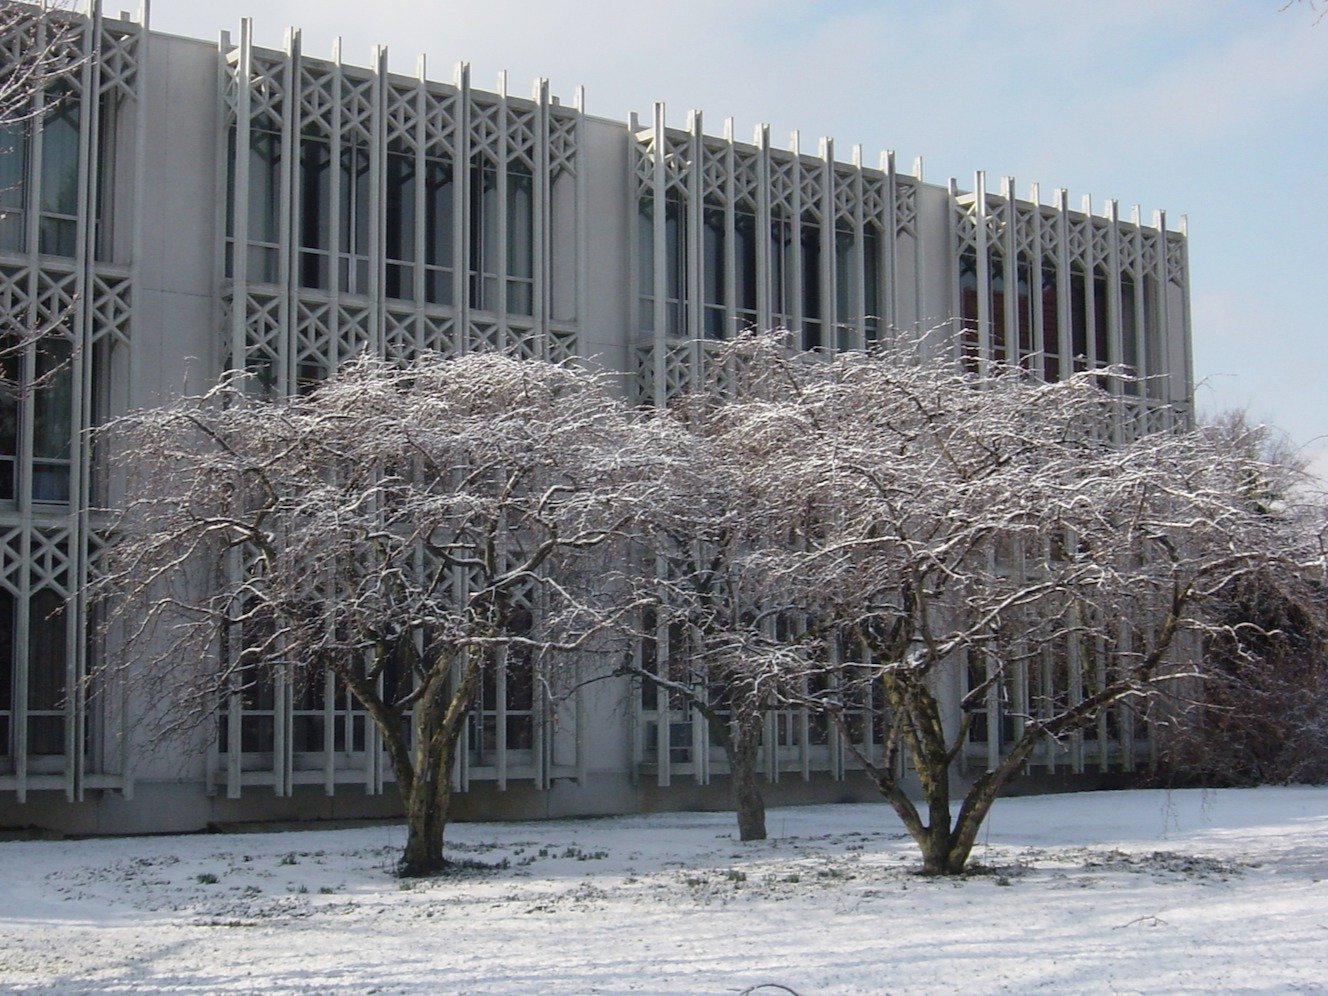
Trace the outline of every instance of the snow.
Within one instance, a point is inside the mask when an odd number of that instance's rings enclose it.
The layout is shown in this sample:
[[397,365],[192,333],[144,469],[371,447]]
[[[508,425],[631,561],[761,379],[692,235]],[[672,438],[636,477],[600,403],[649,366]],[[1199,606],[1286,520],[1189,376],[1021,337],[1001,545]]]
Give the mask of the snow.
[[973,857],[984,869],[959,881],[920,878],[916,850],[884,805],[847,805],[771,809],[768,842],[739,844],[730,814],[689,813],[530,823],[469,823],[449,827],[449,855],[478,865],[440,879],[405,884],[390,874],[405,833],[400,825],[268,833],[0,843],[0,989],[74,991],[455,992],[512,993],[728,993],[773,982],[802,993],[1066,991],[1070,992],[1328,992],[1328,788],[1293,787],[1211,791],[1137,791],[1011,798],[999,801]]

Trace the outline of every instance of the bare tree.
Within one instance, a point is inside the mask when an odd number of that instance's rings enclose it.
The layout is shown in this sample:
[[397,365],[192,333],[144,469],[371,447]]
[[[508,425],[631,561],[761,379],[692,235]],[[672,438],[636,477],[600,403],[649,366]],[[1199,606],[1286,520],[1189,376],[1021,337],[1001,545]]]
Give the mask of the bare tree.
[[229,379],[205,396],[121,418],[104,432],[127,474],[129,488],[97,594],[121,601],[121,617],[137,620],[120,634],[123,673],[145,700],[170,702],[166,725],[192,725],[213,715],[218,702],[284,669],[294,682],[330,671],[364,708],[381,737],[406,809],[408,837],[399,872],[410,877],[440,871],[455,751],[483,671],[503,655],[535,656],[547,667],[562,667],[624,608],[603,583],[605,559],[642,507],[653,508],[670,471],[671,448],[654,423],[637,418],[590,376],[568,368],[490,355],[451,360],[421,359],[405,370],[363,359],[304,397],[265,402],[246,395],[244,381]]
[[[1168,777],[1222,784],[1328,780],[1328,632],[1324,618],[1285,598],[1275,581],[1257,572],[1234,582],[1219,594],[1216,611],[1227,627],[1208,636],[1205,649],[1208,665],[1199,705],[1180,716],[1168,740],[1162,763]],[[1283,515],[1298,505],[1307,519],[1328,520],[1328,502],[1307,471],[1307,460],[1284,434],[1269,426],[1252,422],[1246,412],[1234,409],[1213,417],[1201,430],[1223,447],[1244,455],[1248,470],[1240,494],[1246,505],[1260,515]],[[1328,600],[1328,586],[1320,597]]]
[[[626,654],[618,671],[651,691],[659,715],[668,717],[677,708],[699,715],[709,737],[724,750],[741,841],[766,839],[765,805],[757,774],[766,715],[784,699],[778,688],[783,676],[794,670],[782,656],[791,649],[774,638],[774,616],[759,599],[768,594],[746,577],[745,558],[754,543],[752,519],[745,514],[742,469],[705,436],[703,421],[691,426],[691,458],[685,473],[673,482],[680,490],[673,515],[653,514],[644,521],[638,542],[645,552],[636,562],[644,568],[630,577],[646,606],[640,632],[633,634],[641,650]],[[656,739],[659,760],[670,747],[667,717]]]
[[[759,469],[760,454],[742,434],[729,431],[727,406],[737,392],[750,404],[766,395],[760,376],[733,378],[736,368],[762,365],[761,347],[772,340],[751,340],[710,371],[703,388],[662,415],[678,427],[690,450],[686,468],[673,479],[672,501],[643,519],[637,542],[643,553],[634,562],[638,569],[623,579],[640,592],[639,600],[648,606],[641,629],[632,634],[641,651],[625,655],[618,671],[651,691],[658,714],[666,717],[675,710],[695,713],[724,754],[740,841],[763,840],[767,835],[760,767],[769,716],[793,700],[810,668],[794,593],[770,586],[758,554],[767,548],[782,548],[794,532],[787,522],[763,516]],[[657,753],[668,751],[670,724],[665,720],[656,736]],[[773,347],[782,362],[782,346]]]
[[[753,510],[787,540],[749,553],[775,597],[800,606],[807,620],[808,660],[823,643],[821,693],[806,700],[838,722],[848,745],[919,844],[927,872],[952,875],[963,871],[978,831],[1000,789],[1043,747],[1091,726],[1122,720],[1122,703],[1136,714],[1168,684],[1203,671],[1202,637],[1226,626],[1212,611],[1218,592],[1257,570],[1297,605],[1314,606],[1313,580],[1324,567],[1315,527],[1286,514],[1257,514],[1241,498],[1252,469],[1248,459],[1200,433],[1175,431],[1124,442],[1123,403],[1088,375],[1053,385],[1031,383],[1017,370],[996,369],[985,380],[962,374],[948,361],[848,354],[825,363],[785,357],[776,344],[737,345],[765,387],[753,399],[730,402],[719,415],[737,453],[746,450],[750,486],[765,493],[764,505]],[[958,814],[951,813],[952,771],[973,729],[985,722],[987,738],[1006,736],[988,769],[963,790]],[[888,706],[884,757],[869,757],[849,734],[848,716],[877,682]],[[916,774],[924,796],[921,809],[907,794],[900,754]],[[958,700],[958,721],[950,721],[946,698]]]

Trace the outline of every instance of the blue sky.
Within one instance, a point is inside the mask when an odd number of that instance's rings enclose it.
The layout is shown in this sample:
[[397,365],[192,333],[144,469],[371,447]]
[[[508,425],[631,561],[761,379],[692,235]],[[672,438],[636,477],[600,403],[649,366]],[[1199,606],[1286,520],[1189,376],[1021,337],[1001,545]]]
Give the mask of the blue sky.
[[1020,195],[1039,180],[1045,199],[1055,187],[1068,187],[1072,200],[1117,198],[1127,216],[1132,204],[1189,218],[1195,361],[1201,411],[1240,407],[1286,431],[1328,480],[1328,324],[1319,301],[1328,273],[1328,28],[1304,2],[1283,11],[1283,0],[883,0],[624,3],[619,0],[463,4],[398,0],[154,0],[154,28],[207,39],[253,15],[259,44],[277,46],[288,23],[303,28],[305,51],[323,55],[341,35],[347,62],[366,63],[373,44],[386,44],[393,69],[410,70],[424,51],[431,77],[450,78],[454,62],[469,60],[477,85],[488,87],[505,68],[511,92],[524,93],[542,75],[565,100],[584,83],[589,112],[619,119],[663,99],[679,124],[690,107],[703,109],[708,130],[733,116],[740,137],[767,121],[780,143],[796,127],[806,149],[827,134],[843,158],[859,142],[869,163],[884,149],[896,149],[903,165],[922,155],[927,179],[971,188],[974,169],[1015,177]]

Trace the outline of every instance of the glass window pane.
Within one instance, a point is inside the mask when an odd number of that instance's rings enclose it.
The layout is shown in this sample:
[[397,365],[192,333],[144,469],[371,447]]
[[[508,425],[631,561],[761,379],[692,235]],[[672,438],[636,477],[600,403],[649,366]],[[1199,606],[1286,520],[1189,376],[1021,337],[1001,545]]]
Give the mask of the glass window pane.
[[452,301],[452,269],[454,265],[454,221],[452,164],[446,160],[428,159],[425,165],[424,200],[424,242],[425,262],[427,266],[425,296],[429,303],[450,305]]
[[682,332],[684,319],[682,307],[686,296],[685,284],[686,256],[686,234],[685,207],[680,194],[675,191],[667,195],[665,206],[665,250],[666,296],[668,302],[666,331],[676,335]]
[[863,255],[863,280],[864,318],[867,342],[878,341],[884,324],[880,299],[881,240],[877,227],[868,225],[864,230]]
[[507,215],[508,233],[507,262],[509,275],[525,278],[533,278],[533,178],[527,170],[514,168],[508,175],[508,195]]
[[1006,361],[1005,273],[1003,259],[993,258],[989,263],[991,335],[990,339],[991,357],[998,364]]
[[1017,262],[1017,296],[1016,303],[1018,360],[1023,364],[1033,351],[1033,332],[1031,286],[1031,269],[1026,256],[1019,256]]
[[63,221],[55,220],[49,227],[43,223],[41,252],[69,256],[74,255],[73,219],[78,213],[79,148],[80,108],[78,100],[66,90],[51,91],[47,99],[52,102],[44,115],[42,129],[41,211],[45,215],[65,216]]
[[471,172],[470,267],[470,287],[471,307],[492,311],[496,306],[496,291],[497,269],[501,248],[498,243],[498,220],[497,167],[492,161],[481,158],[473,163]]
[[72,383],[69,343],[59,339],[49,339],[38,346],[36,372],[40,386],[34,393],[33,458],[33,500],[62,502],[69,500],[69,460],[70,456]]
[[330,214],[328,208],[330,188],[330,149],[327,141],[306,138],[301,141],[300,156],[301,183],[300,198],[301,228],[301,245],[307,248],[330,249]]
[[1100,268],[1095,271],[1094,286],[1094,345],[1096,366],[1107,366],[1111,361],[1109,337],[1109,328],[1108,275],[1106,269]]
[[[10,713],[13,708],[13,690],[15,650],[13,643],[14,635],[14,596],[6,590],[0,589],[0,713]],[[10,740],[7,724],[4,729],[0,729],[0,755],[8,755],[10,751]]]
[[[1122,361],[1129,369],[1131,373],[1138,374],[1137,308],[1136,295],[1136,285],[1129,275],[1122,278],[1121,291],[1121,329],[1123,353]],[[1126,393],[1138,394],[1140,385],[1136,381],[1125,385]]]
[[513,167],[508,173],[507,196],[507,247],[506,258],[508,275],[516,280],[509,280],[507,306],[510,312],[520,314],[533,314],[533,259],[534,251],[533,208],[533,178],[529,171],[521,167]]
[[42,589],[31,596],[29,616],[28,705],[29,710],[28,749],[34,755],[62,754],[64,750],[64,719],[66,636],[64,600],[49,589]]
[[739,312],[744,314],[748,321],[754,324],[757,307],[757,268],[756,217],[749,211],[740,211],[735,214],[735,305]]
[[281,164],[281,144],[279,135],[271,131],[255,130],[250,135],[249,217],[249,237],[251,241],[268,243],[277,242],[279,227],[280,176]]
[[776,214],[771,221],[770,267],[772,324],[778,328],[788,328],[793,308],[791,271],[792,267],[792,226],[789,219]]
[[819,225],[805,222],[801,228],[802,274],[802,348],[809,351],[820,348],[823,344],[820,320],[823,316],[821,290],[821,243]]
[[19,251],[24,250],[25,231],[25,216],[24,209],[28,151],[28,130],[26,125],[10,125],[0,129],[0,249]]
[[725,212],[722,207],[712,205],[705,208],[702,238],[703,299],[704,307],[704,333],[711,338],[726,338],[726,223]]
[[1042,346],[1044,357],[1045,379],[1050,382],[1059,381],[1061,369],[1060,365],[1058,285],[1056,264],[1054,259],[1044,260],[1041,272]]
[[1085,274],[1076,271],[1071,274],[1070,286],[1071,330],[1071,350],[1075,371],[1085,370],[1088,347],[1087,308],[1088,304]]
[[415,258],[416,206],[416,171],[414,154],[406,151],[394,151],[389,153],[387,160],[386,193],[386,251],[389,259],[412,262]]

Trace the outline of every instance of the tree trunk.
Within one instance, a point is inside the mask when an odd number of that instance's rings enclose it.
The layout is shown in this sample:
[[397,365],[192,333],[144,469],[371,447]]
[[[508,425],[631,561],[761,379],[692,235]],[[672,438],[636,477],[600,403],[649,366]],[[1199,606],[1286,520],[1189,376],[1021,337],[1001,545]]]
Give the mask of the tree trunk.
[[444,831],[450,807],[452,770],[458,744],[478,675],[478,666],[470,660],[464,668],[461,680],[449,698],[443,695],[445,673],[440,667],[431,680],[435,683],[420,699],[414,778],[410,791],[406,796],[407,844],[398,865],[398,876],[403,877],[421,877],[439,874],[447,867],[443,855]]
[[758,714],[755,722],[741,723],[729,752],[729,757],[734,804],[741,841],[763,840],[767,837],[764,803],[756,769],[759,753],[761,730],[761,718]]
[[398,875],[403,878],[424,877],[438,874],[444,870],[443,839],[450,796],[450,773],[443,786],[438,783],[443,780],[433,773],[420,773],[416,779],[414,788],[406,800],[407,843],[397,866]]

